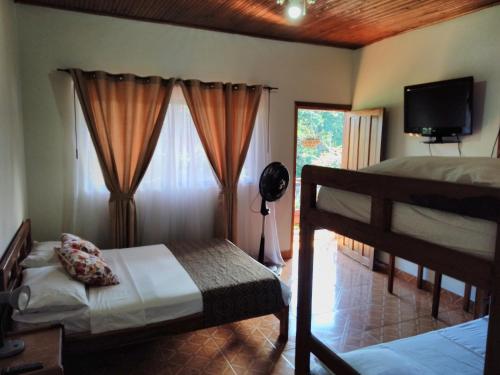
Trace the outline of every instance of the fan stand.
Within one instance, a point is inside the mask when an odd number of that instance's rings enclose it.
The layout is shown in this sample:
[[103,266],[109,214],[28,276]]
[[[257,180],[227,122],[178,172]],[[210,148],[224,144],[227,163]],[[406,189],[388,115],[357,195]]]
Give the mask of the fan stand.
[[261,204],[260,212],[263,217],[262,222],[262,227],[260,243],[259,249],[258,260],[261,264],[264,264],[265,244],[265,223],[266,217],[269,213],[270,211],[267,207],[266,201],[263,197]]

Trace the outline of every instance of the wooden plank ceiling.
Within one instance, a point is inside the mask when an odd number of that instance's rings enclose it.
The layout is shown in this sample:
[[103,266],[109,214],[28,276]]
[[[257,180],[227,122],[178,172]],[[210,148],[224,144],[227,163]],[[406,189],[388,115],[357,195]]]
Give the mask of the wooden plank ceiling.
[[500,0],[319,0],[313,5],[308,5],[306,16],[297,21],[292,21],[286,17],[285,6],[277,5],[276,0],[85,0],[16,0],[16,2],[112,16],[188,26],[274,39],[351,48],[358,48],[399,33],[449,19],[499,3]]

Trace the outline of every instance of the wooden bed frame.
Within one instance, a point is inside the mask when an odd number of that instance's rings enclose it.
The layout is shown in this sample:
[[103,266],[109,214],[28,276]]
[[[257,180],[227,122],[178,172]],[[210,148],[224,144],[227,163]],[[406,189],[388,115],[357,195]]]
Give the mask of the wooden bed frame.
[[[311,331],[312,284],[314,248],[314,232],[318,229],[327,229],[354,239],[397,256],[476,286],[481,289],[491,291],[491,301],[484,374],[491,375],[500,374],[500,304],[497,300],[500,292],[500,239],[499,235],[500,221],[500,189],[443,182],[363,173],[345,170],[311,166],[305,166],[302,172],[299,264],[298,287],[297,340],[295,366],[295,373],[302,375],[309,373],[311,352],[337,375],[351,375],[358,374],[351,366],[323,344]],[[494,259],[488,260],[391,231],[392,205],[396,201],[497,222],[497,234]],[[318,209],[316,205],[318,185],[330,187],[371,196],[371,222],[367,224],[333,213]]]
[[[189,332],[210,327],[203,319],[204,314],[200,313],[168,321],[152,324],[142,327],[114,331],[97,334],[81,333],[65,335],[64,349],[65,353],[78,353],[104,350],[142,342],[166,335]],[[32,247],[31,230],[31,223],[29,219],[22,223],[0,261],[0,291],[11,290],[22,283],[22,271],[20,263],[29,253]],[[284,343],[288,340],[289,322],[289,307],[287,306],[274,314],[280,321],[280,330],[279,341]],[[258,315],[249,317],[250,318],[257,317]]]

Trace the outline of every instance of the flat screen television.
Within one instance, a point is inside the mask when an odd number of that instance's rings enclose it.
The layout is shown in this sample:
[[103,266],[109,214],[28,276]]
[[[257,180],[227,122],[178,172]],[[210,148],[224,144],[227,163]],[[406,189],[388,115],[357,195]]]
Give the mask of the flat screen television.
[[408,86],[404,87],[404,129],[405,133],[416,133],[424,136],[435,137],[437,141],[442,141],[442,137],[450,136],[467,135],[472,134],[473,90],[473,77],[465,77],[463,78],[455,79]]

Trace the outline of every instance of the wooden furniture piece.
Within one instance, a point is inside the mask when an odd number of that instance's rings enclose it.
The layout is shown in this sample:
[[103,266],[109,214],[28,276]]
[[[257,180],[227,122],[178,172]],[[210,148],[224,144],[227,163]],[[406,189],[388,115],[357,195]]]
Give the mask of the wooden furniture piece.
[[[436,318],[438,317],[440,298],[442,275],[439,271],[435,271],[435,276],[433,288],[432,317]],[[474,317],[477,318],[487,310],[488,301],[482,298],[484,292],[476,288],[476,293],[478,293],[474,306]],[[392,295],[393,289],[395,270],[395,255],[390,255],[389,269],[388,273],[389,277],[388,284],[388,290]],[[470,308],[470,298],[472,285],[469,283],[465,283],[464,289],[463,306],[464,311],[468,312]],[[417,284],[417,288],[422,289],[423,287],[423,272],[424,268],[422,265],[418,265]],[[500,145],[498,143],[496,157],[500,159]]]
[[[342,160],[341,165],[342,169],[356,170],[380,163],[384,158],[384,130],[383,126],[384,116],[384,108],[371,109],[345,112],[343,135]],[[374,269],[375,249],[371,246],[344,236],[336,234],[338,248],[341,252],[372,270]]]
[[[434,281],[432,289],[433,296],[432,301],[431,316],[437,319],[439,311],[439,308],[441,291],[442,273],[436,271],[434,274]],[[394,255],[390,255],[388,270],[388,292],[393,294],[393,288],[396,270],[395,264],[396,258]],[[470,307],[470,298],[471,284],[465,283],[464,294],[463,310],[468,312]],[[424,270],[424,266],[420,265],[416,265],[418,266],[416,281],[416,285],[418,289],[424,289],[424,280],[423,276]],[[478,314],[474,314],[475,318],[481,316]]]
[[[432,311],[432,315],[435,319],[438,317],[440,300],[442,276],[442,272],[435,271],[434,278],[433,290]],[[477,318],[486,314],[487,308],[487,303],[483,298],[483,291],[476,289],[476,299],[474,305],[474,318]],[[472,286],[470,283],[465,283],[464,289],[463,306],[464,311],[468,312],[470,308],[470,298]]]
[[[390,253],[389,257],[388,274],[388,292],[392,294],[393,292],[394,280],[396,271],[396,267],[395,265],[396,257]],[[424,285],[423,284],[423,279],[424,267],[420,265],[419,263],[417,272],[416,285],[418,289],[423,289]]]
[[8,337],[22,339],[25,344],[25,350],[18,355],[0,360],[0,368],[5,368],[39,362],[43,365],[42,369],[26,372],[27,375],[64,375],[62,360],[62,350],[63,330],[61,326],[53,326],[51,327],[43,328],[12,334]]
[[[296,350],[295,373],[302,375],[309,373],[311,352],[337,375],[358,374],[355,370],[321,342],[311,331],[312,284],[314,248],[314,232],[318,229],[327,229],[350,237],[374,247],[383,249],[391,254],[405,259],[474,285],[480,289],[492,291],[484,374],[489,375],[500,374],[500,304],[497,300],[500,292],[500,205],[500,189],[428,180],[362,173],[345,170],[310,166],[305,166],[302,174],[300,237],[298,288],[297,339]],[[391,232],[392,206],[394,201],[415,205],[492,221],[497,224],[497,233],[495,251],[492,259],[486,259],[402,234]],[[325,186],[371,196],[371,223],[364,223],[333,213],[316,208],[317,185]]]
[[[64,352],[75,352],[79,353],[104,350],[128,345],[145,341],[166,335],[182,333],[211,327],[205,323],[202,312],[189,316],[136,328],[125,329],[97,334],[83,333],[64,335]],[[31,233],[31,223],[29,219],[22,223],[5,253],[0,261],[0,290],[11,290],[22,283],[22,275],[20,263],[30,251],[32,246]],[[280,332],[279,341],[284,342],[288,341],[289,315],[289,307],[287,306],[273,314],[280,320]]]

